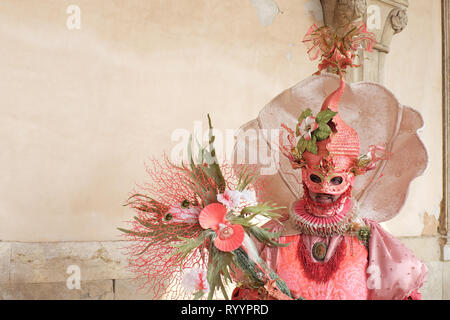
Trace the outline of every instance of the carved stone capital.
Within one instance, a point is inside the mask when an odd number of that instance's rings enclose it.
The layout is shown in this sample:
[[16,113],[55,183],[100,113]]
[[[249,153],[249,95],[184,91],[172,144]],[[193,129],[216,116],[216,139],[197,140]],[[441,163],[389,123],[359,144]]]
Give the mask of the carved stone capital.
[[348,23],[359,20],[363,20],[367,25],[367,29],[375,34],[378,43],[374,47],[375,51],[370,53],[362,51],[359,52],[359,59],[356,63],[363,63],[363,67],[356,69],[352,69],[346,76],[346,81],[353,82],[367,80],[382,83],[384,82],[384,65],[385,55],[389,53],[392,37],[406,28],[408,22],[407,9],[409,4],[408,0],[321,0],[325,24],[334,28],[338,33]]
[[390,21],[395,34],[396,34],[404,30],[404,29],[407,25],[408,21],[408,18],[406,9],[402,8],[396,8],[391,11],[390,16]]
[[367,11],[367,0],[321,0],[325,24],[332,27],[339,32],[341,30],[350,23],[364,18]]

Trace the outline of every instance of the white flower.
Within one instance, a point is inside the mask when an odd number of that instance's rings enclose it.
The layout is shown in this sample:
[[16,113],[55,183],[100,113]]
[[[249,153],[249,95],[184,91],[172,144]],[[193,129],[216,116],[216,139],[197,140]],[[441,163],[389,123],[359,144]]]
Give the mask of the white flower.
[[226,189],[224,193],[222,194],[218,194],[217,196],[217,200],[228,208],[235,208],[239,206],[241,197],[241,192],[240,192],[236,190],[232,190]]
[[209,292],[210,288],[207,279],[207,275],[205,270],[194,267],[195,268],[189,268],[184,270],[183,273],[182,285],[187,292],[192,293],[202,291],[206,294]]
[[306,118],[299,124],[299,128],[300,134],[305,140],[311,140],[311,133],[317,129],[318,128],[318,124],[315,120],[315,117],[311,116],[310,116]]
[[256,193],[254,190],[250,190],[246,189],[241,192],[237,190],[232,190],[226,189],[224,193],[223,194],[219,194],[217,195],[217,199],[220,203],[224,204],[227,208],[231,209],[236,208],[240,205],[241,201],[242,200],[246,201],[248,204],[253,205],[257,203],[256,198]]
[[256,194],[255,190],[246,190],[248,189],[241,191],[241,199],[242,199],[251,204],[256,204]]
[[174,207],[170,207],[165,216],[167,218],[165,218],[167,222],[190,223],[198,223],[198,219],[201,209],[197,207],[190,207],[186,208],[179,206],[172,206]]

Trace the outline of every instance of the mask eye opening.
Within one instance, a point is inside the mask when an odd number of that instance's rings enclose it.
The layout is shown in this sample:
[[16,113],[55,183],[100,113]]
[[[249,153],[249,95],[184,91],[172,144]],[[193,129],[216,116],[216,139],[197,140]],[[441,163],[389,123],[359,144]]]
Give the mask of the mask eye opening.
[[322,180],[318,175],[312,174],[311,173],[310,177],[309,177],[312,182],[317,183],[321,183],[322,181]]
[[342,184],[343,180],[343,178],[339,176],[335,177],[333,177],[330,181],[331,184],[336,186]]

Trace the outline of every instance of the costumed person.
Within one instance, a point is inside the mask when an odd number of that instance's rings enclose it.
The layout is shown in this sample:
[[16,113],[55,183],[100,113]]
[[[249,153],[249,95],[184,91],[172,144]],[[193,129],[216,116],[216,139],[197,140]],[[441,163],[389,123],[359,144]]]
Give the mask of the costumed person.
[[[286,134],[279,147],[291,167],[280,168],[281,181],[273,189],[281,190],[280,185],[287,185],[296,198],[282,224],[270,221],[267,225],[275,232],[281,232],[280,243],[290,244],[285,247],[260,246],[261,255],[267,263],[286,283],[294,298],[350,300],[369,299],[421,299],[420,289],[424,283],[428,271],[426,266],[402,243],[383,229],[378,223],[392,218],[403,204],[408,186],[412,179],[423,171],[426,161],[426,152],[416,134],[419,116],[413,111],[400,105],[390,92],[379,85],[371,83],[361,83],[348,86],[343,78],[347,67],[356,67],[353,63],[357,50],[363,47],[370,50],[374,40],[373,35],[367,32],[363,23],[349,26],[344,36],[339,36],[329,27],[311,27],[303,41],[310,45],[309,53],[315,58],[322,57],[318,73],[274,99],[261,113],[257,121],[247,124],[243,129],[274,129],[281,125]],[[233,299],[275,299],[270,292],[257,292],[243,283],[233,291]],[[357,131],[344,121],[342,110],[359,129],[369,153],[360,156],[360,137]],[[331,85],[336,89],[317,105],[320,98],[317,93],[328,91]],[[371,139],[385,139],[386,145],[371,145],[367,141]],[[327,70],[338,76],[320,74],[321,70]],[[296,126],[292,126],[293,115],[297,121]],[[386,112],[381,115],[376,114],[377,107],[379,112]],[[300,192],[295,191],[296,187],[302,188]],[[275,191],[274,196],[281,195]],[[368,196],[369,189],[373,194]]]

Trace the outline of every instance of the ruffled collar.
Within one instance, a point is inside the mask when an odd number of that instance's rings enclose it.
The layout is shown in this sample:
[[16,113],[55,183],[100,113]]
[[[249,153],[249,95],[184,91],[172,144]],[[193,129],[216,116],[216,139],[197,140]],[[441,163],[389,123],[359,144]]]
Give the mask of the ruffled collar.
[[352,207],[352,200],[350,195],[342,195],[333,206],[334,215],[327,217],[322,217],[314,216],[308,209],[310,205],[305,197],[298,201],[293,203],[290,212],[290,219],[293,225],[303,234],[323,236],[324,237],[346,234],[354,218],[356,217],[355,206]]

